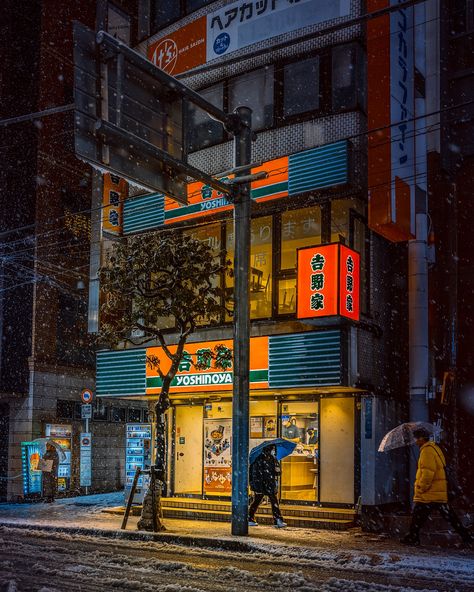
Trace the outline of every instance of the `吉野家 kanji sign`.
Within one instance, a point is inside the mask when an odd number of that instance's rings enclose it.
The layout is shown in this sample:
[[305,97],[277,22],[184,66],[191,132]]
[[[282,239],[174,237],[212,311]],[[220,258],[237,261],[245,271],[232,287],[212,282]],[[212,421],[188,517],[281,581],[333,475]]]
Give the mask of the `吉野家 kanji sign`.
[[308,319],[331,316],[343,316],[352,320],[359,320],[360,311],[359,304],[360,280],[360,257],[357,252],[339,243],[302,248],[298,250],[297,297],[297,319]]

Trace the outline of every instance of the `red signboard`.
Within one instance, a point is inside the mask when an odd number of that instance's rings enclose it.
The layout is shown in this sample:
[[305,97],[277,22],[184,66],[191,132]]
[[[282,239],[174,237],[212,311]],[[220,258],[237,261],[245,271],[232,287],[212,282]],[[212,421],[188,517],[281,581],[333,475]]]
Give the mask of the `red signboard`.
[[[368,109],[367,114],[368,130],[369,227],[392,242],[406,241],[414,238],[415,152],[414,107],[414,72],[413,7],[371,19],[367,23],[367,59]],[[367,0],[367,12],[371,13],[395,4],[397,0]]]
[[313,319],[324,317],[340,315],[358,321],[360,314],[359,300],[360,284],[360,257],[358,253],[339,243],[300,248],[298,253],[297,292],[297,319]]
[[163,70],[169,74],[176,75],[192,69],[205,63],[206,59],[206,17],[204,16],[174,32],[162,37],[149,46],[147,52],[148,59]]

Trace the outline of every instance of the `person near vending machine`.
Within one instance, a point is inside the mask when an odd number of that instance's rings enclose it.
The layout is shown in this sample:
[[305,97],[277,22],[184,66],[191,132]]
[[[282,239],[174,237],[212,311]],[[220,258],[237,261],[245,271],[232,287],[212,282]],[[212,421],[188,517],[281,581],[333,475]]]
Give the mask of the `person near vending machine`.
[[57,481],[59,462],[59,457],[58,453],[53,445],[47,442],[46,447],[46,451],[42,458],[42,471],[43,493],[43,497],[48,504],[54,502],[57,494]]

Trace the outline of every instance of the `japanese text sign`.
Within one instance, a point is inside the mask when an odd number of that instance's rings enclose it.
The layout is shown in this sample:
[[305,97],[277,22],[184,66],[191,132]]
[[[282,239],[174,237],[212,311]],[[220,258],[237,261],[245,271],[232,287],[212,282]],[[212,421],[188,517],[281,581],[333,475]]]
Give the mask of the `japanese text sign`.
[[[225,354],[232,352],[233,346],[232,340],[224,340],[219,342],[209,342],[187,343],[177,373],[170,386],[170,393],[201,391],[205,388],[214,391],[231,391],[233,387],[233,357],[228,358]],[[251,389],[260,388],[268,388],[268,337],[253,337],[250,342],[250,367],[249,380]],[[146,394],[160,394],[162,382],[157,368],[147,362],[146,375]],[[171,362],[161,347],[151,347],[146,350],[148,358],[155,357],[160,360],[160,367],[164,375],[168,372]],[[215,345],[220,345],[223,357],[217,369],[215,362]],[[176,353],[176,346],[172,345],[168,347],[172,353]]]
[[298,262],[297,285],[298,298],[297,303],[297,319],[307,319],[340,315],[353,320],[359,320],[360,312],[359,302],[360,280],[360,257],[358,253],[339,243],[330,244],[298,249]]
[[125,180],[115,175],[106,172],[103,177],[103,206],[102,210],[103,230],[113,234],[121,235],[122,231],[122,221],[123,203],[127,195],[128,185]]
[[148,47],[147,54],[149,59],[157,66],[169,74],[176,75],[206,63],[206,17],[202,17],[161,38],[160,38]]

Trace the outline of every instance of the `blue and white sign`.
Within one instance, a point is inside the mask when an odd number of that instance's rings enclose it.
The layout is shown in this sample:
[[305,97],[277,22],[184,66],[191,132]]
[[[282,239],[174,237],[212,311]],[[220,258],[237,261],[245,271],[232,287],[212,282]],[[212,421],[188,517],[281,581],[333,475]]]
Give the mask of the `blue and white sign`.
[[227,4],[221,8],[207,15],[207,61],[217,58],[255,43],[299,29],[349,15],[350,11],[350,0],[240,0],[231,4]]
[[[414,7],[409,7],[392,12],[390,16],[390,90],[391,102],[390,107],[392,132],[391,141],[391,189],[392,211],[397,212],[397,181],[405,184],[410,192],[411,230],[415,233],[415,163],[416,159],[414,111],[415,106],[414,71]],[[399,4],[402,0],[391,0],[391,5]]]
[[92,417],[92,405],[88,403],[86,404],[82,404],[81,407],[81,418],[84,419],[91,419]]
[[80,487],[87,487],[91,486],[92,462],[92,445],[91,432],[85,433],[80,433]]

